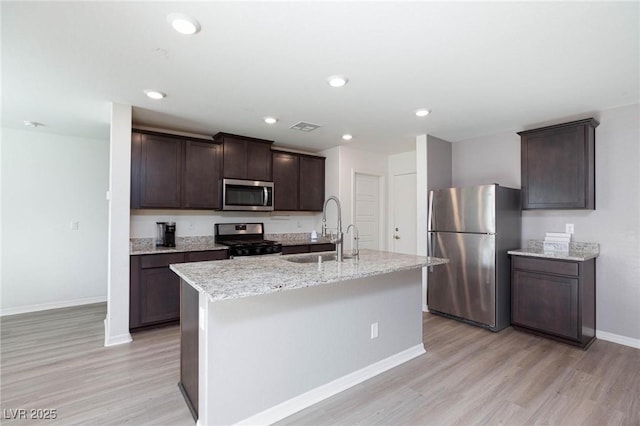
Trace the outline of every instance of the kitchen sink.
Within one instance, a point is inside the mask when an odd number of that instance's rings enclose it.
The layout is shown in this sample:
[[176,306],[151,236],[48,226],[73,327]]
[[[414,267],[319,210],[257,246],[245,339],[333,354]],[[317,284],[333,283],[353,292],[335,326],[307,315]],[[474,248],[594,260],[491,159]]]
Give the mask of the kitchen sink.
[[[315,263],[332,261],[336,261],[336,256],[335,252],[330,254],[320,254],[322,255],[314,254],[304,256],[286,257],[285,260],[295,263]],[[343,258],[345,260],[353,259],[353,256],[349,255],[344,255]]]

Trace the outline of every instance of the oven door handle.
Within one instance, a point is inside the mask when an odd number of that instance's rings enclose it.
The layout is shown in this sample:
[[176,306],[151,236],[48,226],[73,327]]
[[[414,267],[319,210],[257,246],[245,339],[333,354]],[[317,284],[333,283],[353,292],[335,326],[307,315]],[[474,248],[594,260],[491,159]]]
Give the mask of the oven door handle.
[[266,186],[264,186],[263,189],[264,195],[263,200],[264,198],[263,206],[268,206],[269,195],[268,190]]

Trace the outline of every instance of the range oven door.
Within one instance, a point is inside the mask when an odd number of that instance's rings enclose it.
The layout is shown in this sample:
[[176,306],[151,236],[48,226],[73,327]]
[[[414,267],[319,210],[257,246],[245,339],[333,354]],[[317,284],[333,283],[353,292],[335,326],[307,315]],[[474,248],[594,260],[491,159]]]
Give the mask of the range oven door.
[[223,210],[240,211],[273,211],[273,182],[263,181],[256,181],[232,179],[223,179],[223,188],[222,192],[223,198]]

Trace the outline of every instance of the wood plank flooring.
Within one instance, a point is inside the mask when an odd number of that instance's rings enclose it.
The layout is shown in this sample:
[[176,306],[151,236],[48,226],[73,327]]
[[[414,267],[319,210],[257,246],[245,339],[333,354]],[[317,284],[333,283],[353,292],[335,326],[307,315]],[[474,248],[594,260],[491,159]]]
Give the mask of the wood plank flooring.
[[[476,424],[533,425],[621,425],[640,426],[640,350],[598,340],[586,351],[510,329],[495,333],[430,314],[424,314],[424,338],[426,354],[281,421],[282,425],[468,425]],[[1,318],[1,391],[2,425],[36,424],[34,420],[9,419],[12,409],[57,409],[56,420],[39,420],[39,424],[90,425],[194,425],[193,421],[177,387],[179,376],[179,328],[174,326],[137,333],[132,343],[108,348],[103,347],[103,321],[106,314],[105,303]]]
[[[179,326],[173,326],[134,334],[133,343],[104,348],[104,321],[106,314],[106,303],[4,317],[1,320],[1,372],[2,424],[120,425],[193,425],[194,423],[177,386],[179,378]],[[57,419],[52,421],[16,420],[6,419],[8,409],[57,409]]]

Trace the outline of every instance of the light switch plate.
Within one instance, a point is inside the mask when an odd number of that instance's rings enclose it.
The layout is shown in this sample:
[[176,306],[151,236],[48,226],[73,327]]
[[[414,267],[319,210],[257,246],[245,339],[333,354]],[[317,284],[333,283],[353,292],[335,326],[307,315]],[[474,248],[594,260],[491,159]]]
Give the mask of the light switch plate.
[[574,234],[574,224],[566,224],[565,227],[565,232],[570,234]]

